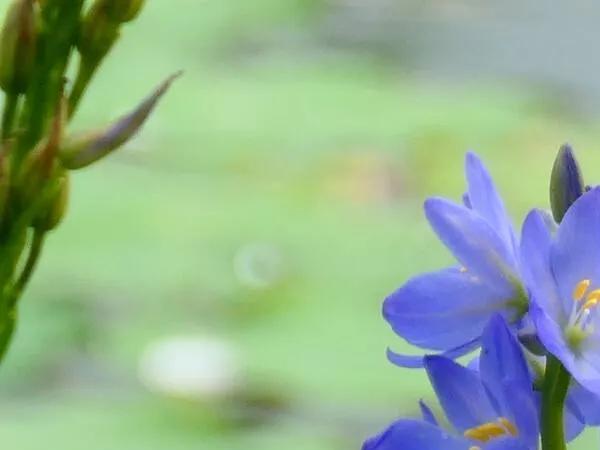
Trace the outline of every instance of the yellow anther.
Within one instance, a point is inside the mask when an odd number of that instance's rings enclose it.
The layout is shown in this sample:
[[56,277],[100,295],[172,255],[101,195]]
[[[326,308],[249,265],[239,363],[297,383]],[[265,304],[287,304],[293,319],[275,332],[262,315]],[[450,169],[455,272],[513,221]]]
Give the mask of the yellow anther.
[[486,442],[494,438],[507,434],[508,432],[502,425],[498,423],[491,422],[479,426],[474,428],[469,429],[464,432],[464,436],[467,438],[483,442]]
[[585,294],[591,283],[592,282],[588,279],[583,279],[578,283],[573,291],[572,296],[574,301],[580,301],[584,298]]
[[515,425],[509,420],[506,418],[502,417],[498,420],[512,436],[516,436],[518,435],[518,431]]
[[600,300],[600,289],[596,289],[592,291],[586,296],[586,300]]
[[469,447],[469,450],[481,450],[481,447],[476,446],[473,446]]
[[594,307],[598,304],[600,300],[597,298],[593,298],[588,300],[583,304],[582,308],[588,310]]
[[[494,438],[507,435],[516,436],[518,435],[518,429],[511,421],[504,417],[500,417],[497,422],[491,422],[480,425],[480,426],[469,429],[464,432],[464,436],[467,438],[482,442],[487,442]],[[481,450],[479,447],[475,446],[468,449],[470,450]]]

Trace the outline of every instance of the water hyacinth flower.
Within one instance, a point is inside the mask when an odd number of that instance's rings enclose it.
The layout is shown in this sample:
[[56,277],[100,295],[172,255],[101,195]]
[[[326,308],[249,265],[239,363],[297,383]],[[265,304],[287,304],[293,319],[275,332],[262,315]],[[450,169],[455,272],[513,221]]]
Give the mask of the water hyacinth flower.
[[[427,219],[439,238],[458,260],[458,266],[419,275],[411,279],[385,300],[383,307],[383,315],[396,333],[411,344],[428,350],[439,351],[453,359],[478,347],[482,331],[493,314],[499,313],[511,323],[518,321],[527,311],[528,303],[519,275],[518,241],[503,203],[489,173],[479,158],[474,153],[467,153],[465,163],[465,169],[468,188],[463,205],[438,197],[427,199],[424,206]],[[422,367],[422,357],[407,356],[388,351],[388,357],[395,364],[406,367]]]
[[[565,403],[563,422],[566,442],[569,442],[578,437],[584,430],[586,426],[596,426],[600,425],[600,398],[590,392],[577,383],[571,383],[567,395]],[[538,411],[538,416],[541,416],[541,398],[546,368],[546,362],[544,357],[534,355],[526,350],[523,350],[531,375],[534,391],[535,400]],[[480,363],[480,358],[478,356],[469,363],[467,367],[479,373]],[[518,340],[522,343],[522,338],[520,334]]]
[[598,308],[600,301],[600,188],[594,188],[577,199],[567,211],[560,225],[555,230],[541,212],[534,210],[528,216],[524,224],[522,240],[522,257],[525,277],[532,299],[531,316],[535,323],[540,341],[551,354],[558,358],[571,375],[585,388],[600,396],[600,318]]
[[535,396],[533,391],[531,375],[520,346],[503,318],[496,314],[485,328],[482,338],[482,350],[478,372],[464,367],[442,356],[430,356],[425,358],[425,367],[444,412],[453,429],[451,433],[441,428],[428,407],[422,405],[423,420],[398,420],[381,433],[365,442],[362,450],[534,450],[538,449],[539,433]]

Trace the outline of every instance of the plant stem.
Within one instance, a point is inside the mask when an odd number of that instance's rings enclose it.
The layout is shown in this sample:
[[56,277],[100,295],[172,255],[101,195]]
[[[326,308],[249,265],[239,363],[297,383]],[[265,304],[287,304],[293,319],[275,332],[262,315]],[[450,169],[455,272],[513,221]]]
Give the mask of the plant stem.
[[9,93],[6,95],[4,108],[2,116],[2,129],[1,134],[2,140],[6,140],[12,132],[15,121],[15,117],[18,105],[18,100],[19,98],[17,94]]
[[24,267],[18,279],[15,284],[13,296],[10,306],[14,306],[31,277],[41,254],[44,241],[45,233],[36,230],[34,232],[28,256]]
[[69,110],[68,112],[69,118],[72,118],[78,107],[84,93],[92,78],[99,64],[92,64],[82,57],[79,66],[77,75],[69,99]]
[[546,371],[543,388],[542,395],[541,428],[542,450],[566,450],[564,430],[564,409],[565,401],[570,381],[570,375],[558,359],[551,355],[547,357]]

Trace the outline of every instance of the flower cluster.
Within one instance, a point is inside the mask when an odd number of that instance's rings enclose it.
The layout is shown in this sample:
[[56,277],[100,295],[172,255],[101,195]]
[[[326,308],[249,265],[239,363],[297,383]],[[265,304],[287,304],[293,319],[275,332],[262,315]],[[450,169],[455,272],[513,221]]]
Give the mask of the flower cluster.
[[[430,409],[421,402],[422,420],[401,419],[364,443],[363,450],[535,450],[562,450],[588,426],[600,426],[600,188],[586,187],[571,148],[565,144],[560,150],[552,172],[550,187],[551,214],[539,209],[532,210],[525,219],[519,237],[515,231],[489,173],[476,155],[468,152],[466,160],[467,191],[461,204],[437,197],[426,200],[424,210],[431,227],[457,260],[456,266],[415,276],[384,300],[383,315],[394,331],[408,342],[427,351],[425,356],[411,356],[388,351],[389,360],[400,367],[425,368],[450,428],[442,427]],[[479,348],[480,355],[465,368],[454,360]]]
[[[70,123],[94,76],[117,41],[125,24],[136,18],[144,6],[145,0],[11,0],[0,33],[0,87],[4,94],[0,134],[0,362],[4,356],[16,326],[18,302],[33,272],[43,247],[46,235],[60,224],[68,204],[70,172],[89,166],[123,145],[138,132],[169,87],[174,77],[169,78],[127,114],[110,124],[91,131],[73,132]],[[69,78],[71,67],[75,68],[73,83]]]

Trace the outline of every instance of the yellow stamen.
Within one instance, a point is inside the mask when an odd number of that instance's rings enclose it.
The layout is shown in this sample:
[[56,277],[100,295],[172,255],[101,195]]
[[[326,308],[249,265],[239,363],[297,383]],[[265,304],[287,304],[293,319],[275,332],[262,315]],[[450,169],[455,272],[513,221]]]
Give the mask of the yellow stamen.
[[592,298],[592,299],[586,301],[582,307],[584,309],[588,309],[588,310],[594,307],[598,304],[600,300],[596,298]]
[[507,419],[503,417],[498,420],[512,436],[516,436],[518,435],[518,431],[516,427],[512,422]]
[[587,295],[586,300],[600,300],[600,289],[596,289],[592,291]]
[[[500,417],[497,422],[491,422],[483,424],[477,427],[471,428],[464,432],[464,436],[467,438],[482,442],[487,442],[492,439],[509,434],[512,436],[518,436],[518,429],[511,421],[504,417]],[[475,446],[468,450],[481,450],[479,447]]]
[[574,301],[581,301],[583,298],[585,294],[591,283],[592,282],[588,279],[583,279],[578,283],[573,291],[572,296]]
[[471,450],[481,450],[481,447],[476,446],[472,446],[468,449]]
[[477,427],[469,429],[464,432],[464,437],[483,442],[486,442],[496,437],[502,436],[507,434],[507,430],[501,425],[497,423],[487,423]]

